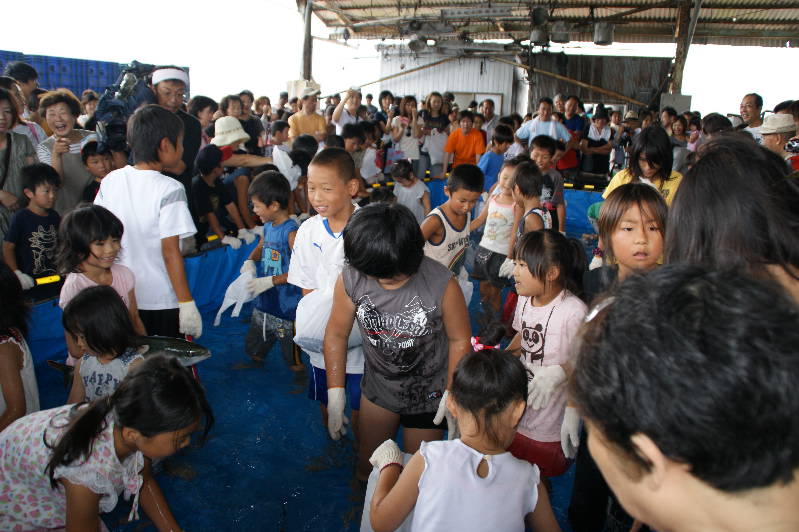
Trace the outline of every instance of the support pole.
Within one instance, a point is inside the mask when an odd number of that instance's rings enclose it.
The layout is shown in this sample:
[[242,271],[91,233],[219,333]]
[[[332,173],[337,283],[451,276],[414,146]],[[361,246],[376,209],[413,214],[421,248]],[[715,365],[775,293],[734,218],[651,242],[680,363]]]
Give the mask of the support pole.
[[302,80],[311,81],[312,79],[312,58],[313,40],[311,32],[311,27],[313,0],[306,0],[304,15],[305,30],[303,48]]
[[675,37],[676,47],[674,63],[668,90],[669,94],[679,94],[681,91],[682,78],[689,45],[688,37],[690,22],[691,4],[691,0],[683,0],[679,6],[677,12],[677,22],[675,32]]

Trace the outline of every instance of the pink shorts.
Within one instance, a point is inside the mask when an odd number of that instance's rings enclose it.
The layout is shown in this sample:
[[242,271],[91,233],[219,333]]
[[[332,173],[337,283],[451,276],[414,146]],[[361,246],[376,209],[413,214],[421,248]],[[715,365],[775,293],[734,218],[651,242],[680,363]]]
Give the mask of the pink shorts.
[[517,432],[512,443],[507,450],[516,458],[527,461],[538,466],[543,477],[553,477],[558,476],[566,472],[572,462],[564,456],[560,442],[540,442],[529,438]]

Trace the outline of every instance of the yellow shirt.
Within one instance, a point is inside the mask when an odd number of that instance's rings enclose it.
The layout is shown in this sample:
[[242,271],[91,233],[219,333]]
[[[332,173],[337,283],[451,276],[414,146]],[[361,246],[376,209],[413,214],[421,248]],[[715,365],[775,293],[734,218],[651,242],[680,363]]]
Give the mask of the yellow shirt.
[[318,133],[326,133],[327,128],[324,117],[315,113],[308,115],[299,112],[290,116],[288,121],[289,125],[289,135],[292,139],[304,134],[308,134],[314,136]]
[[[657,185],[657,188],[668,205],[670,206],[674,196],[681,182],[683,176],[679,172],[671,171],[670,179]],[[618,173],[613,177],[603,193],[603,199],[606,199],[613,190],[622,185],[633,182],[634,178],[629,169],[624,169]]]

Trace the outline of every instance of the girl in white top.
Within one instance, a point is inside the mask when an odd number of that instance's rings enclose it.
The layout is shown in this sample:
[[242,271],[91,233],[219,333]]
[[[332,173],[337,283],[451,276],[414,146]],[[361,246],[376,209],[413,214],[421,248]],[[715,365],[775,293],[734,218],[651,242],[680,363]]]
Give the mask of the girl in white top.
[[396,530],[408,518],[412,532],[451,530],[464,532],[490,530],[523,532],[527,526],[539,532],[560,531],[552,511],[546,489],[541,487],[538,467],[515,458],[505,450],[514,437],[515,429],[525,409],[527,382],[524,368],[513,355],[503,351],[485,349],[465,356],[455,370],[450,394],[446,398],[448,409],[456,419],[461,432],[459,440],[425,442],[404,467],[402,454],[393,440],[387,440],[374,452],[370,461],[380,473],[370,507],[370,523],[376,532]]
[[133,501],[128,520],[138,519],[140,505],[157,530],[181,530],[151,472],[151,461],[166,458],[189,444],[191,435],[203,423],[205,436],[213,425],[213,415],[201,387],[189,371],[173,358],[157,355],[151,357],[126,379],[112,396],[82,405],[68,405],[31,414],[16,421],[0,434],[0,530],[71,530],[90,531],[105,530],[99,514],[113,510],[121,494]]
[[391,135],[394,143],[399,146],[405,158],[411,161],[414,167],[414,172],[418,172],[418,162],[420,155],[420,141],[423,134],[422,129],[424,122],[418,114],[418,104],[415,97],[411,96],[406,96],[402,98],[400,108],[400,114],[392,119],[392,131]]
[[[480,280],[480,292],[485,311],[497,314],[500,308],[500,292],[507,282],[499,276],[499,268],[511,252],[516,203],[513,196],[514,176],[516,169],[515,165],[507,163],[501,168],[496,186],[489,193],[488,205],[470,225],[470,230],[474,231],[485,224],[483,236],[476,251],[475,264],[472,273],[473,278]],[[493,193],[498,189],[499,193]],[[491,308],[485,308],[487,304]]]
[[30,307],[24,295],[18,278],[5,263],[0,262],[0,432],[18,418],[39,410],[38,388],[31,353],[23,336],[27,331]]

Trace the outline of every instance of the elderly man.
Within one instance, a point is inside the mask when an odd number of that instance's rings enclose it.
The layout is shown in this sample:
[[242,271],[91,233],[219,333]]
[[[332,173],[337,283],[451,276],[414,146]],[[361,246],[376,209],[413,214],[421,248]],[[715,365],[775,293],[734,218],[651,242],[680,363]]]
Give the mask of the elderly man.
[[547,97],[543,97],[539,99],[538,113],[537,117],[524,123],[516,132],[515,134],[519,139],[528,141],[528,146],[537,135],[546,135],[551,137],[556,140],[560,140],[565,143],[569,143],[571,139],[569,132],[565,126],[553,118],[552,114],[553,104],[553,100]]
[[773,114],[766,117],[760,129],[763,146],[783,158],[791,169],[791,171],[795,171],[799,170],[799,153],[786,151],[785,148],[790,139],[796,135],[796,127],[792,115],[788,114]]
[[290,127],[289,132],[289,136],[292,140],[303,134],[307,134],[315,137],[318,142],[322,142],[326,135],[326,125],[324,117],[316,112],[318,105],[318,96],[321,91],[309,87],[303,90],[301,97],[302,106],[300,111],[289,118],[288,122]]
[[495,104],[493,100],[489,98],[482,101],[480,105],[480,111],[484,118],[484,122],[482,128],[486,133],[486,137],[489,141],[492,139],[494,130],[498,123],[499,117],[495,112]]
[[740,105],[740,115],[742,120],[745,125],[743,129],[751,134],[759,144],[762,144],[762,136],[760,130],[763,123],[761,116],[763,104],[763,100],[761,96],[755,93],[751,93],[744,96]]

